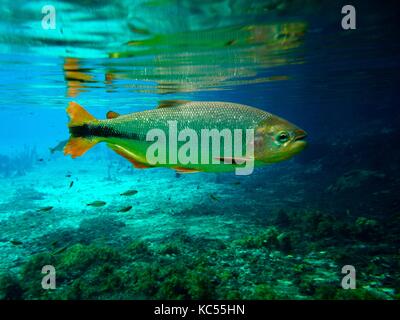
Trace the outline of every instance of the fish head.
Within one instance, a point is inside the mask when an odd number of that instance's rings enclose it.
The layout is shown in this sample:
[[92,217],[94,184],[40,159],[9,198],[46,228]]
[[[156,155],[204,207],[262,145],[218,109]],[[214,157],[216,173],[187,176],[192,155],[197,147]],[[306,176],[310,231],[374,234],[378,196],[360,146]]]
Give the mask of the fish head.
[[255,131],[255,140],[254,147],[255,158],[266,163],[274,163],[286,160],[299,153],[307,146],[307,142],[305,140],[307,133],[295,125],[277,116],[271,115],[271,117],[260,124]]

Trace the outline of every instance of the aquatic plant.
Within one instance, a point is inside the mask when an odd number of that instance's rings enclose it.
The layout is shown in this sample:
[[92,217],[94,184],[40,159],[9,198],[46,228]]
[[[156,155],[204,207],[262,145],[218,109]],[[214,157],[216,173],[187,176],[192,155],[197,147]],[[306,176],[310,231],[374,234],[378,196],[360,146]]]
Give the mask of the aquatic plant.
[[162,254],[179,254],[180,252],[180,250],[179,243],[169,242],[168,243],[161,246],[160,247],[159,252]]
[[192,299],[216,299],[216,287],[218,283],[218,279],[213,269],[202,265],[198,265],[193,270],[189,271],[186,277],[187,284],[189,293]]
[[265,248],[275,248],[279,243],[278,239],[277,238],[279,234],[278,230],[274,227],[271,227],[266,230],[262,232],[255,235],[247,236],[241,239],[235,241],[234,243],[240,246],[244,247],[248,249]]
[[355,226],[354,230],[357,237],[362,239],[366,241],[371,241],[373,240],[380,235],[383,231],[381,227],[378,222],[374,219],[362,217],[358,217],[355,222]]
[[259,284],[255,286],[253,295],[251,296],[253,299],[262,300],[273,300],[279,298],[279,296],[270,285],[264,284]]
[[10,274],[8,273],[6,274],[0,274],[0,300],[15,300],[22,299],[23,293],[23,289],[22,289],[18,280],[14,274]]
[[24,299],[39,299],[37,298],[47,299],[52,296],[53,292],[49,290],[42,290],[41,283],[43,275],[41,273],[43,266],[48,265],[55,265],[55,258],[50,255],[46,253],[41,253],[36,255],[32,256],[22,268],[20,275],[20,280],[19,284],[24,291],[23,296]]
[[[365,239],[359,234],[380,234],[371,230],[379,229],[380,222],[374,220],[349,217],[336,221],[331,214],[311,209],[306,212],[286,210],[285,224],[271,224],[267,227],[252,230],[252,234],[238,237],[234,242],[203,238],[180,231],[175,232],[163,241],[150,241],[139,239],[121,240],[120,245],[105,245],[100,241],[90,244],[79,243],[68,245],[76,240],[83,241],[85,233],[90,240],[95,238],[90,228],[104,227],[110,220],[99,219],[92,225],[89,219],[76,230],[64,233],[70,235],[58,250],[48,247],[49,251],[32,256],[22,267],[20,272],[12,277],[3,277],[0,283],[1,292],[4,299],[174,299],[282,299],[286,298],[305,299],[346,299],[395,298],[399,293],[400,284],[390,281],[392,291],[369,287],[367,283],[383,284],[398,276],[395,247],[384,246],[378,241],[379,237]],[[340,267],[353,261],[357,256],[358,279],[357,292],[340,288]],[[57,270],[57,290],[42,290],[40,285],[42,265],[53,264]],[[331,236],[338,229],[351,231],[338,233],[336,239]],[[391,226],[393,232],[399,227],[388,221]],[[336,241],[341,241],[342,247],[335,246]],[[117,224],[113,227],[118,231],[122,227]],[[40,240],[53,241],[52,237]],[[399,218],[393,214],[393,221]]]
[[35,147],[24,146],[22,150],[12,156],[8,155],[0,155],[0,175],[4,178],[19,176],[25,175],[27,172],[33,168],[34,164],[38,158],[38,155]]
[[136,256],[143,256],[150,255],[152,254],[149,248],[149,244],[145,241],[141,240],[135,240],[129,244],[127,248],[128,252]]

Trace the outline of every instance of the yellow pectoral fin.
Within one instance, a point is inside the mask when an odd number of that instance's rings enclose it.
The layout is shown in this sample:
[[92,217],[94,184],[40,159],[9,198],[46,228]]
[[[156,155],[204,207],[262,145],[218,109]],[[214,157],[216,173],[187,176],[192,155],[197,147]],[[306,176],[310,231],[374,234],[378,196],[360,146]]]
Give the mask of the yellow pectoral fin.
[[144,159],[142,159],[136,155],[132,152],[121,146],[114,144],[108,143],[107,145],[118,154],[126,159],[133,164],[134,167],[137,168],[143,169],[153,167],[147,163]]

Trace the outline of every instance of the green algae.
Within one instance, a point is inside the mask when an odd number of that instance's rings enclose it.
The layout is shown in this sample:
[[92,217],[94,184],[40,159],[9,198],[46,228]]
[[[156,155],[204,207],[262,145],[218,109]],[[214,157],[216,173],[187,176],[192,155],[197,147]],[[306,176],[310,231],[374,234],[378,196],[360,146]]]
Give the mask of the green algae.
[[23,293],[23,289],[22,289],[18,280],[15,275],[11,274],[2,274],[4,275],[0,275],[0,300],[15,300],[22,299]]
[[[55,254],[45,252],[34,255],[21,267],[19,272],[13,276],[4,275],[0,277],[0,294],[3,299],[288,299],[397,299],[399,292],[399,284],[394,283],[394,287],[390,288],[391,279],[396,278],[397,252],[394,247],[377,243],[383,236],[379,231],[382,223],[372,219],[350,217],[343,219],[335,226],[336,221],[331,215],[311,210],[305,212],[287,211],[283,214],[281,209],[271,220],[271,224],[248,235],[243,235],[232,241],[203,238],[177,232],[164,241],[151,241],[139,239],[121,242],[118,246],[99,242],[91,244],[77,243]],[[342,277],[341,267],[346,264],[353,264],[361,271],[357,273],[358,287],[354,290],[343,290],[340,285]],[[57,290],[43,290],[40,285],[42,277],[41,268],[45,265],[53,265],[57,271]],[[372,234],[375,240],[365,239],[365,246],[360,246],[364,233]],[[340,247],[334,246],[337,240],[347,245]],[[336,241],[330,238],[336,232]]]

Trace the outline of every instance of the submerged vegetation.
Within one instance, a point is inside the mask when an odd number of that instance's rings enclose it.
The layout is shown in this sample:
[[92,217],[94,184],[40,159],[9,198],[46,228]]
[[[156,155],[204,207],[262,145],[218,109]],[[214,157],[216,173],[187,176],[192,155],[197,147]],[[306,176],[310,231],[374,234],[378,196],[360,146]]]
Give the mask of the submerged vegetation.
[[[167,240],[157,242],[125,239],[117,245],[112,246],[99,242],[91,244],[77,243],[48,252],[42,252],[32,256],[14,275],[5,274],[0,277],[0,298],[7,299],[219,299],[397,299],[400,293],[399,271],[398,232],[399,225],[394,223],[399,217],[393,216],[392,220],[381,221],[360,217],[356,218],[336,217],[316,211],[289,211],[279,210],[271,219],[268,226],[248,235],[229,241],[201,238],[177,231]],[[354,264],[357,269],[357,290],[345,290],[341,288],[341,267],[347,264]],[[57,271],[57,290],[43,290],[41,286],[41,270],[44,265],[54,265]]]
[[12,156],[3,154],[0,154],[0,177],[7,178],[24,175],[33,168],[36,161],[38,161],[38,155],[35,148],[25,146],[22,150]]

